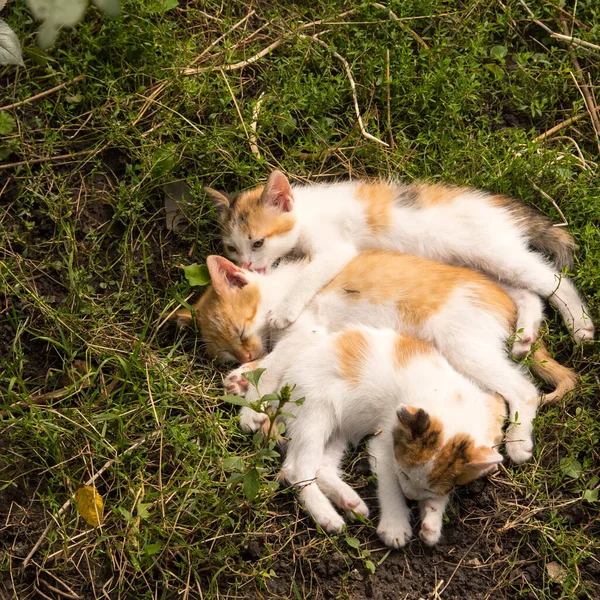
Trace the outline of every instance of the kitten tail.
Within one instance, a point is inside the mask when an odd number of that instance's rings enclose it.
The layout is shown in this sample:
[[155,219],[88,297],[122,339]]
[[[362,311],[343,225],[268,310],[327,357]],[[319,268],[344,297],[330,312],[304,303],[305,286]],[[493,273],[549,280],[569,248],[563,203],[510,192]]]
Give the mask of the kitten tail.
[[551,356],[540,340],[539,346],[534,352],[531,367],[534,373],[541,377],[545,382],[555,386],[555,390],[544,397],[542,403],[547,404],[555,403],[575,388],[579,380],[577,375],[570,369],[560,364],[551,357]]

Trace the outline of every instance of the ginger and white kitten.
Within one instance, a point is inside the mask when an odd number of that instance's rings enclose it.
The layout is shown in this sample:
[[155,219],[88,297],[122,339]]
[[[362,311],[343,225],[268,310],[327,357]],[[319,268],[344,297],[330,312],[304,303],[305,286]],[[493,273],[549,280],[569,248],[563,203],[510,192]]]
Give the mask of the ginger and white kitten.
[[359,251],[371,248],[387,249],[431,258],[484,271],[495,279],[536,293],[549,300],[559,311],[577,340],[593,339],[594,329],[585,305],[570,280],[530,247],[552,255],[559,269],[571,264],[574,246],[573,238],[563,229],[557,228],[543,215],[507,197],[466,188],[418,183],[410,185],[393,182],[348,182],[325,185],[291,186],[283,173],[274,170],[265,185],[233,196],[210,189],[205,190],[218,208],[224,232],[223,241],[228,256],[242,267],[265,272],[279,259],[291,253],[311,257],[309,261],[288,288],[288,292],[272,310],[269,320],[273,327],[283,328],[294,322],[316,293],[336,275]]
[[[280,362],[272,366],[268,386],[260,380],[260,394],[275,392],[286,382],[294,384],[293,399],[305,398],[303,405],[288,404],[283,409],[296,418],[285,417],[287,446],[281,475],[296,488],[302,503],[318,524],[330,533],[339,533],[346,524],[331,502],[349,515],[368,515],[368,508],[358,494],[340,477],[340,462],[349,443],[356,444],[364,437],[379,432],[370,442],[371,465],[378,478],[378,495],[382,511],[377,532],[386,545],[398,548],[404,546],[412,536],[410,512],[405,499],[418,500],[421,514],[420,538],[431,546],[439,541],[444,511],[452,488],[475,479],[495,469],[503,458],[494,447],[501,442],[507,407],[501,397],[481,391],[470,380],[456,372],[431,345],[388,329],[360,327],[329,334],[320,329],[298,331],[283,340],[289,361],[283,368]],[[252,402],[258,398],[255,388],[246,388],[245,397]]]
[[[504,289],[480,273],[414,256],[371,250],[358,255],[319,294],[297,322],[281,335],[284,342],[294,331],[321,326],[330,331],[345,329],[350,324],[392,328],[433,344],[457,371],[469,377],[483,389],[503,395],[509,406],[511,420],[515,422],[506,433],[507,453],[516,463],[530,459],[533,450],[532,424],[541,396],[522,367],[506,357],[506,343],[515,330],[516,306]],[[266,275],[241,269],[222,257],[211,256],[206,260],[213,284],[193,307],[207,351],[213,356],[247,362],[266,356],[267,346],[263,337],[268,332],[267,315],[280,301],[304,265],[297,263],[285,263]],[[554,361],[542,347],[534,352],[532,367],[543,379],[556,386],[555,392],[546,397],[547,401],[556,399],[575,387],[578,378],[573,372]],[[286,365],[294,352],[294,347],[279,343],[274,351],[265,357],[262,364],[267,370],[263,377],[266,386],[277,365]],[[257,430],[264,416],[247,410],[242,412],[242,426],[248,430]],[[542,307],[538,304],[539,314],[532,314],[533,322],[524,324],[526,336],[535,340]],[[176,315],[181,325],[192,321],[191,311],[181,310]]]

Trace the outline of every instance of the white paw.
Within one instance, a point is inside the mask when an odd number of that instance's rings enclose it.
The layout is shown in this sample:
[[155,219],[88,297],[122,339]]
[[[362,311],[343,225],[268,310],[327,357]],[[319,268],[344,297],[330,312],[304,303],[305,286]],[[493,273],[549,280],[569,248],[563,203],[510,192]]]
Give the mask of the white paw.
[[241,367],[229,373],[224,379],[224,387],[227,393],[243,397],[248,389],[249,385],[248,380],[243,377],[241,373],[249,371],[248,369]]
[[514,463],[519,464],[526,462],[533,456],[533,443],[531,439],[515,439],[517,436],[511,438],[507,436],[505,442],[506,453]]
[[412,529],[409,522],[404,519],[399,519],[397,520],[388,520],[380,522],[377,531],[380,538],[386,546],[398,549],[404,547],[410,540],[412,536]]
[[350,518],[355,518],[359,515],[366,518],[369,514],[369,509],[363,500],[355,492],[353,496],[346,496],[339,499],[338,504],[339,508],[345,511]]
[[248,407],[242,407],[240,411],[240,428],[247,433],[256,433],[268,419],[268,415],[264,413],[259,413]]
[[594,339],[594,327],[592,323],[587,319],[582,320],[579,326],[575,325],[574,332],[573,334],[577,342],[589,341]]
[[328,533],[333,534],[337,534],[341,533],[345,526],[345,522],[342,516],[336,513],[324,518],[315,519],[318,524]]
[[524,333],[520,340],[515,341],[512,346],[512,353],[513,357],[519,359],[524,357],[528,355],[531,350],[532,345],[536,340],[536,336],[532,335],[526,335]]
[[419,535],[420,538],[426,545],[433,546],[439,542],[441,536],[442,524],[441,520],[437,518],[426,518],[422,523]]
[[267,319],[269,326],[277,330],[285,329],[295,322],[301,312],[287,305],[281,305],[270,311],[267,316]]

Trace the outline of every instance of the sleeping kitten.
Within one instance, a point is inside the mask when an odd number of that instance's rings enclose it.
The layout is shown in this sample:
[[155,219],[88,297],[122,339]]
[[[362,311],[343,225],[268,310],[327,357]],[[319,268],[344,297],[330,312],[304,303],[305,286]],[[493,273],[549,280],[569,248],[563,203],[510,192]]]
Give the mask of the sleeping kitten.
[[[453,485],[466,483],[495,469],[503,457],[493,448],[501,442],[506,409],[503,398],[482,391],[460,374],[430,345],[391,329],[349,328],[335,335],[316,330],[291,333],[292,341],[285,339],[289,364],[284,368],[278,363],[268,385],[260,384],[261,394],[275,392],[285,381],[295,385],[293,398],[306,398],[301,406],[290,404],[283,409],[296,418],[285,418],[288,443],[282,473],[286,480],[297,487],[300,499],[315,521],[328,532],[339,534],[345,523],[330,501],[349,515],[368,515],[367,506],[353,489],[340,478],[341,459],[349,443],[356,444],[364,437],[380,431],[371,441],[372,469],[377,474],[381,516],[377,534],[388,545],[399,549],[411,539],[410,513],[404,498],[419,501],[421,516],[420,538],[432,546],[440,539],[443,515]],[[253,388],[246,391],[246,398],[251,401],[258,399]]]
[[[375,250],[359,254],[324,289],[288,332],[311,330],[320,325],[330,331],[341,330],[351,324],[393,328],[433,344],[456,369],[490,392],[502,394],[509,406],[511,421],[519,421],[507,431],[507,453],[516,463],[530,459],[533,450],[532,423],[540,400],[538,391],[521,367],[506,357],[505,344],[514,331],[516,305],[502,288],[479,273],[422,258]],[[211,256],[206,260],[213,284],[194,306],[208,354],[222,358],[248,362],[264,356],[267,350],[263,337],[267,329],[267,316],[297,276],[303,264],[285,263],[267,275],[243,270],[221,257]],[[550,402],[574,388],[578,379],[573,372],[555,362],[541,347],[534,352],[532,369],[545,380],[558,386],[555,392],[545,398]],[[264,359],[264,385],[270,385],[269,379],[276,370],[287,364],[295,349],[283,343],[289,336],[285,334],[277,349]],[[242,427],[248,430],[257,430],[265,416],[245,409],[242,413]],[[181,325],[192,321],[191,311],[183,310],[176,314]],[[525,323],[527,337],[534,338],[538,333]],[[538,324],[541,313],[534,318]]]
[[537,253],[530,250],[530,246],[553,255],[559,269],[571,264],[574,245],[572,237],[536,211],[506,197],[465,188],[417,183],[410,185],[380,181],[375,183],[357,182],[291,187],[283,172],[274,171],[264,186],[232,196],[207,188],[207,193],[218,208],[224,232],[223,243],[230,258],[245,268],[265,272],[280,258],[292,252],[312,258],[288,287],[288,292],[272,310],[268,320],[275,328],[284,328],[295,321],[321,287],[328,283],[361,249],[376,248],[394,250],[482,270],[496,279],[534,292],[549,300],[558,310],[578,341],[593,338],[594,329],[587,309],[570,280],[561,274]]

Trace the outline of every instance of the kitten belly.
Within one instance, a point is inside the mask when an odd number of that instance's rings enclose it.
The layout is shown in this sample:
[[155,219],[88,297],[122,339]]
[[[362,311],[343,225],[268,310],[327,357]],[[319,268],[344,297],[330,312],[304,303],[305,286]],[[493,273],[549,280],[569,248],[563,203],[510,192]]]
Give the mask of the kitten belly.
[[313,302],[318,316],[319,322],[331,332],[342,330],[349,326],[360,325],[378,328],[391,328],[396,330],[405,329],[402,322],[395,304],[391,302],[376,304],[368,301],[349,299],[348,296],[352,294],[353,290],[346,290],[343,295],[335,292],[318,294]]

